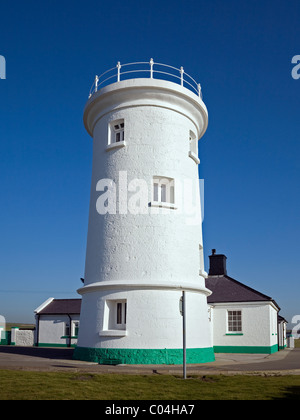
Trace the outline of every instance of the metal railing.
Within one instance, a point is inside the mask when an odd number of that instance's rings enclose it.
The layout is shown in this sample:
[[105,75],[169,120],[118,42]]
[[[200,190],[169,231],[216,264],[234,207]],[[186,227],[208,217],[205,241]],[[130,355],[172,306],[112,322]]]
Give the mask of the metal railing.
[[176,82],[182,86],[187,88],[194,92],[202,99],[201,85],[194,80],[189,74],[185,73],[183,67],[178,68],[168,65],[160,63],[155,63],[151,57],[150,62],[137,62],[122,64],[119,61],[116,66],[104,72],[100,76],[96,75],[92,86],[89,93],[89,98],[101,88],[111,83],[118,82],[124,80],[132,79],[134,73],[134,78],[148,77],[152,79],[161,79]]

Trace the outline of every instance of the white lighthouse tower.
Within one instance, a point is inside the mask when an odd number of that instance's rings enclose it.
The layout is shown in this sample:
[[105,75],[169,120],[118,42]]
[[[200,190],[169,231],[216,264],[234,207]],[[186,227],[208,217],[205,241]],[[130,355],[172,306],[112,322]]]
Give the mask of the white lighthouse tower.
[[182,364],[182,319],[179,308],[180,298],[184,290],[186,299],[186,363],[200,363],[214,360],[207,301],[210,291],[206,289],[203,259],[202,226],[198,170],[198,141],[206,131],[208,120],[207,110],[201,98],[201,87],[181,69],[154,63],[151,58],[150,63],[136,63],[121,65],[104,73],[102,77],[96,77],[94,86],[84,110],[84,124],[93,141],[93,164],[84,286],[78,290],[82,297],[82,302],[78,344],[74,353],[75,358],[103,363],[150,364]]

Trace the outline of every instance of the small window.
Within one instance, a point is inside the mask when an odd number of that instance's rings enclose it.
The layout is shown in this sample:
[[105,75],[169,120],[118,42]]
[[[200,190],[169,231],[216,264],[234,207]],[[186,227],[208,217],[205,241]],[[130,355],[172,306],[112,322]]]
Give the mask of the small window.
[[240,310],[235,311],[229,310],[228,311],[228,332],[231,333],[238,333],[242,332],[242,311]]
[[127,314],[127,302],[124,298],[124,300],[106,300],[104,318],[103,331],[112,330],[126,330]]
[[123,142],[125,141],[125,137],[124,130],[125,129],[124,124],[124,120],[119,120],[112,123],[111,124],[111,133],[110,144],[118,143]]
[[67,322],[65,324],[65,330],[64,335],[66,336],[70,336],[70,324],[71,323]]
[[117,324],[122,324],[122,308],[123,304],[119,302],[117,304]]
[[72,336],[78,336],[79,326],[79,321],[72,321],[71,326],[71,330],[70,327],[70,322],[66,322],[65,324],[64,335],[69,337],[71,333]]
[[170,178],[164,178],[154,177],[153,180],[153,200],[154,202],[163,203],[169,203],[174,204],[175,200],[174,183],[174,179]]
[[127,306],[127,303],[125,302],[117,302],[117,308],[116,306],[117,316],[117,326],[121,326],[125,327],[126,325]]
[[198,150],[197,149],[197,145],[196,138],[195,134],[191,131],[190,130],[189,137],[189,142],[190,152],[191,152],[197,155]]
[[73,333],[74,336],[78,336],[79,328],[79,321],[73,321],[73,331],[74,335]]
[[126,327],[127,308],[127,304],[126,301],[119,301],[115,302],[114,308],[115,314],[112,314],[113,318],[115,315],[116,323],[115,328],[120,329],[125,329]]
[[189,157],[191,157],[198,165],[200,162],[200,161],[198,157],[198,142],[196,136],[193,131],[190,131],[189,134]]
[[199,244],[199,261],[200,267],[199,274],[202,275],[205,273],[204,266],[204,259],[203,248],[202,244]]

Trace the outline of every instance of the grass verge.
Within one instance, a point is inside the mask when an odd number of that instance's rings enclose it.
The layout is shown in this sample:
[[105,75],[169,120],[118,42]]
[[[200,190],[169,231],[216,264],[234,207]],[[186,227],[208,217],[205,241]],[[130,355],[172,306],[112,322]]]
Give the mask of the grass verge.
[[214,375],[205,377],[197,376],[190,377],[185,380],[177,376],[161,375],[133,375],[69,373],[55,372],[40,372],[9,370],[0,370],[0,400],[7,400],[134,400],[255,400],[300,399],[300,376],[246,376],[240,375],[232,376]]

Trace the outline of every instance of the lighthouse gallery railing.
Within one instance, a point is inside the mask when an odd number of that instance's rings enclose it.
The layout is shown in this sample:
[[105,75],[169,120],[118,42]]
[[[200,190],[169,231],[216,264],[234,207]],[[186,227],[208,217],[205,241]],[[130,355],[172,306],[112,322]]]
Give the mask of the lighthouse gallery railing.
[[178,68],[168,65],[160,63],[155,63],[151,57],[150,62],[137,62],[122,64],[119,61],[116,66],[104,72],[100,76],[96,75],[92,86],[89,93],[89,98],[101,88],[111,83],[132,78],[133,73],[135,78],[145,77],[161,79],[175,82],[189,89],[198,95],[202,99],[201,85],[194,80],[189,74],[185,73],[183,67]]

